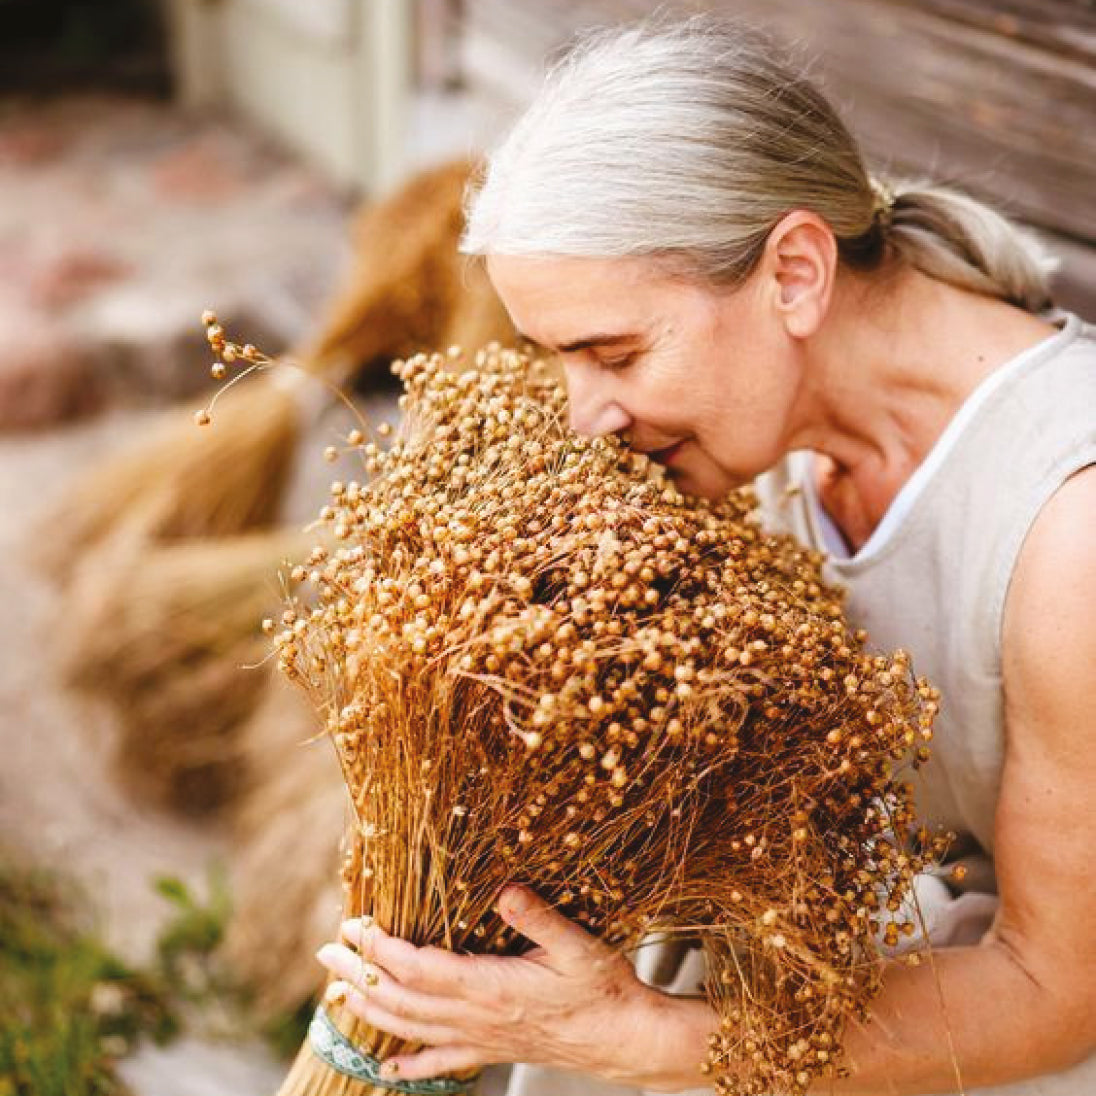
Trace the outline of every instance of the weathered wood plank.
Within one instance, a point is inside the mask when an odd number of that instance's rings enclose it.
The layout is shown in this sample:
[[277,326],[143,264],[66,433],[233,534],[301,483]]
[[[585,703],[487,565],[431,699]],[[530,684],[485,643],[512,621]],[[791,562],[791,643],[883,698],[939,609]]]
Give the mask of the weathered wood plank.
[[[819,57],[818,72],[831,95],[839,102],[872,161],[893,170],[951,180],[1039,226],[1096,244],[1096,62],[1093,5],[1085,0],[927,0],[720,0],[703,6],[737,14],[777,32]],[[544,0],[516,5],[499,0],[468,0],[468,19],[480,32],[502,36],[533,65],[577,28],[650,13],[647,0]],[[679,3],[668,7],[695,11],[697,3]]]
[[811,5],[807,16],[798,15],[800,5],[778,0],[767,9],[782,8],[781,24],[786,31],[798,30],[821,55],[820,67],[827,89],[840,102],[870,159],[898,170],[951,179],[1035,224],[1096,242],[1096,66],[1055,54],[1034,44],[1007,39],[992,32],[949,21],[936,14],[896,5],[850,0]]
[[1038,44],[1059,54],[1091,62],[1096,61],[1096,0],[891,0],[936,12],[952,20],[988,30],[1006,37]]

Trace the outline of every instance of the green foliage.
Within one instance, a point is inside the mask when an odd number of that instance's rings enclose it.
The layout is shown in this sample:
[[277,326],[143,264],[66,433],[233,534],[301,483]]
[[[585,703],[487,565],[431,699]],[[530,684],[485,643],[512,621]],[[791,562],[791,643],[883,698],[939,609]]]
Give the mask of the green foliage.
[[[116,1059],[131,1052],[144,1036],[162,1043],[177,1033],[182,1023],[212,1034],[233,1036],[253,1029],[246,989],[234,980],[218,954],[231,910],[226,874],[217,865],[210,869],[203,899],[178,877],[161,876],[152,883],[170,910],[157,940],[155,960],[147,970],[136,970],[111,953],[96,934],[91,904],[71,881],[40,869],[14,866],[0,848],[0,1096],[127,1096],[113,1069]],[[287,1057],[296,1052],[307,1028],[313,1004],[309,1002],[269,1023],[262,1032],[274,1049]]]
[[113,1060],[131,1050],[142,1033],[164,1041],[176,1031],[176,1023],[158,978],[134,970],[110,953],[94,933],[86,899],[70,884],[40,870],[15,867],[0,856],[0,1096],[115,1096],[125,1091],[112,1072]]
[[278,1013],[264,1025],[262,1033],[268,1044],[277,1055],[284,1059],[291,1059],[298,1051],[306,1036],[316,1005],[315,999],[310,998],[300,1003],[295,1010]]
[[201,903],[186,884],[175,876],[160,876],[154,882],[155,890],[174,907],[174,914],[158,936],[157,953],[161,975],[175,994],[190,1002],[200,1003],[220,994],[237,995],[236,988],[218,960],[216,952],[223,940],[232,905],[223,868],[214,864],[208,874],[208,902]]

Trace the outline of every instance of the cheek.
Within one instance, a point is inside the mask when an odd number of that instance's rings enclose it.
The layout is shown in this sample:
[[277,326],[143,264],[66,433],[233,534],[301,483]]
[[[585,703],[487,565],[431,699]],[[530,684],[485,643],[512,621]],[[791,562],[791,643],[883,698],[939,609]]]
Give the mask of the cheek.
[[660,429],[662,433],[693,434],[707,415],[709,400],[698,382],[700,379],[688,364],[670,360],[656,363],[626,379],[622,387],[622,403],[637,420]]
[[689,470],[710,482],[722,475],[728,487],[743,485],[768,470],[782,458],[789,410],[784,393],[771,389],[751,389],[735,391],[726,389],[710,390],[690,405],[693,411],[688,431],[695,441],[695,452],[688,464]]
[[745,357],[718,377],[708,378],[709,383],[691,397],[697,436],[712,453],[721,453],[733,460],[736,455],[768,459],[779,456],[778,448],[788,429],[798,389],[796,376],[776,358]]

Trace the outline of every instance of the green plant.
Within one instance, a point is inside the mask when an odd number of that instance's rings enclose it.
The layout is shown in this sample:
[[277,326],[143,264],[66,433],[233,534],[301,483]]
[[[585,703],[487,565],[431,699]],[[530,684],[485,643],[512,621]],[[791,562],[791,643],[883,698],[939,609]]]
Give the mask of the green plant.
[[218,959],[217,950],[223,940],[231,905],[225,873],[220,865],[212,865],[208,873],[208,902],[201,902],[182,879],[172,876],[159,876],[154,883],[156,891],[173,905],[174,913],[157,938],[157,955],[160,974],[173,993],[192,1003],[204,1002],[217,995],[239,996],[239,990]]
[[295,1055],[306,1036],[316,1005],[314,998],[303,1001],[294,1009],[288,1009],[275,1015],[263,1026],[262,1034],[270,1047],[277,1055],[285,1059],[290,1059]]
[[158,977],[137,971],[112,954],[96,935],[88,901],[73,883],[51,872],[25,867],[0,854],[0,1096],[118,1096],[126,1091],[112,1070],[115,1059],[131,1050],[144,1033],[161,1042],[177,1031],[177,1022]]

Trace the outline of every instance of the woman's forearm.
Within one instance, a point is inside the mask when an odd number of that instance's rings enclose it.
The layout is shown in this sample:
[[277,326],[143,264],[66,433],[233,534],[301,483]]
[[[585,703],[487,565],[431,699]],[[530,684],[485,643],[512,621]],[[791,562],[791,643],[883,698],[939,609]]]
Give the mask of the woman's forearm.
[[917,967],[894,961],[888,962],[880,995],[873,1004],[869,1021],[850,1025],[845,1041],[848,1078],[817,1084],[817,1092],[842,1096],[918,1096],[925,1093],[950,1092],[1010,1082],[1068,1067],[1088,1053],[1079,1019],[1064,996],[1033,979],[1005,944],[993,937],[978,946],[942,949],[923,956]]
[[[942,949],[924,957],[916,967],[897,961],[888,962],[881,993],[873,1005],[869,1022],[851,1024],[846,1033],[844,1064],[850,1075],[839,1080],[819,1079],[812,1091],[824,1096],[908,1096],[965,1090],[1065,1069],[1088,1053],[1079,1023],[1064,1000],[1029,976],[1003,943],[988,942],[976,947]],[[717,1019],[703,1003],[674,1001],[667,1008],[666,1039],[651,1047],[651,1073],[643,1079],[645,1087],[669,1093],[702,1087],[705,1081],[697,1066],[706,1053],[706,1041]]]

